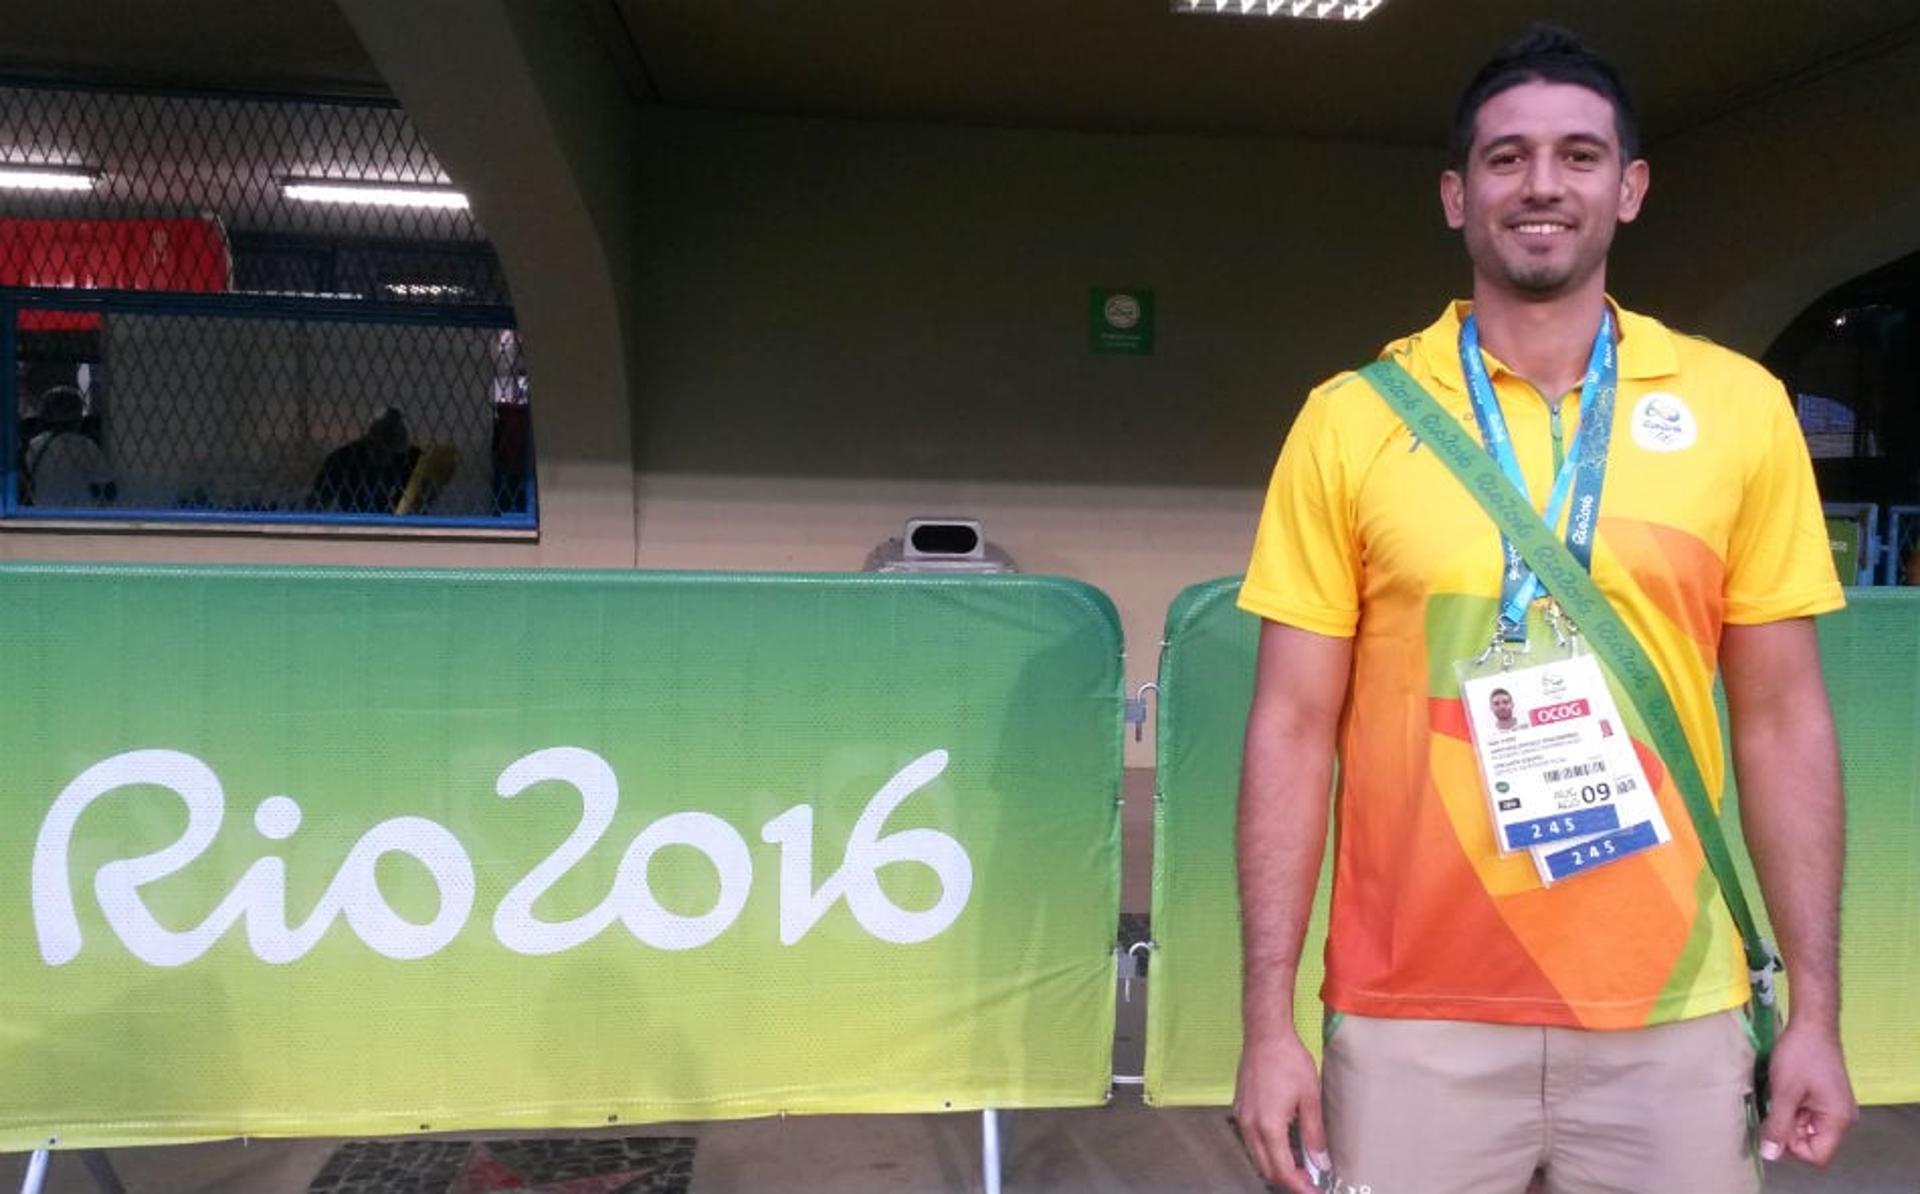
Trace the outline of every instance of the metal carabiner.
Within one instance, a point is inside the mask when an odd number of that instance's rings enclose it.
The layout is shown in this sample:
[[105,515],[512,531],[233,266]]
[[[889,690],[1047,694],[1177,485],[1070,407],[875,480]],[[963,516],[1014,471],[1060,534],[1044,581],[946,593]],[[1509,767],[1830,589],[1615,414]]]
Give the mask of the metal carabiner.
[[1545,612],[1545,619],[1554,636],[1556,644],[1563,652],[1571,653],[1573,647],[1570,624],[1558,602],[1549,597]]

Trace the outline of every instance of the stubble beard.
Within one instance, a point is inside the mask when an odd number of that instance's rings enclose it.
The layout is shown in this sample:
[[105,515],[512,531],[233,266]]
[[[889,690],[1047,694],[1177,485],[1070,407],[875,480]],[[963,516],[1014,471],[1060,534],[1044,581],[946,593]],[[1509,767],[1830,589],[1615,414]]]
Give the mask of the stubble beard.
[[1594,246],[1576,246],[1572,256],[1564,260],[1510,259],[1503,256],[1498,258],[1501,275],[1517,295],[1530,301],[1544,301],[1556,298],[1580,286],[1597,270],[1603,267],[1611,242]]
[[1496,280],[1515,296],[1527,302],[1549,301],[1565,292],[1580,272],[1580,262],[1576,260],[1557,261],[1533,259],[1516,253],[1512,256],[1496,242],[1496,234],[1484,233],[1478,237],[1469,234],[1466,246],[1469,256],[1486,277]]
[[1564,291],[1573,277],[1573,269],[1569,266],[1541,263],[1525,265],[1507,270],[1509,283],[1521,294],[1531,298],[1544,299],[1553,297]]

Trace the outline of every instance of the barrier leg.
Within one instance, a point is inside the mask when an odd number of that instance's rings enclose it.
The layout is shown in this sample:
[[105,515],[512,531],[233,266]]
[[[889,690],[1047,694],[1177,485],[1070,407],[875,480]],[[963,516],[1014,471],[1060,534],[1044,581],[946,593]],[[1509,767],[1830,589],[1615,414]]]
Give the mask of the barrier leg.
[[80,1157],[100,1194],[127,1194],[125,1187],[121,1184],[105,1150],[97,1149],[89,1149],[81,1152]]
[[1000,1112],[990,1108],[982,1110],[982,1149],[983,1187],[986,1194],[1001,1194],[1002,1163],[1000,1131]]
[[46,1149],[34,1151],[30,1158],[21,1190],[21,1194],[41,1194],[43,1188],[50,1159],[50,1155]]

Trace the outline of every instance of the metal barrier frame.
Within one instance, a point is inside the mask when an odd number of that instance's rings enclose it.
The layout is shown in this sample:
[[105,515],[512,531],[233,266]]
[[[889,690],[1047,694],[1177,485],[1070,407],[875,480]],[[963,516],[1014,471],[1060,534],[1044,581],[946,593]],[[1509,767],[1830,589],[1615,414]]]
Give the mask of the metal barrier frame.
[[1848,519],[1856,522],[1861,528],[1858,564],[1854,575],[1840,577],[1841,583],[1848,587],[1864,586],[1879,583],[1883,553],[1886,549],[1881,530],[1879,507],[1876,503],[1827,501],[1822,503],[1823,514],[1830,519]]
[[1905,578],[1906,561],[1901,552],[1904,528],[1911,523],[1920,523],[1920,506],[1896,504],[1886,507],[1884,513],[1886,529],[1882,545],[1881,568],[1877,583],[1888,586],[1903,586],[1908,583]]

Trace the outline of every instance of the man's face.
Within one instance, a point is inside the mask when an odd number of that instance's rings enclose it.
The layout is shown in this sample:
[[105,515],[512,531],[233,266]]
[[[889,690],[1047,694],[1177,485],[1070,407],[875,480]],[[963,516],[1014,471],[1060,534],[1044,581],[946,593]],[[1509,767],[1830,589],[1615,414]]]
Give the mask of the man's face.
[[1513,698],[1505,692],[1495,692],[1490,699],[1490,706],[1496,718],[1502,723],[1511,720],[1513,712]]
[[1645,161],[1623,162],[1612,105],[1604,96],[1579,85],[1533,81],[1514,86],[1485,101],[1479,111],[1464,173],[1449,170],[1442,177],[1442,201],[1449,227],[1462,230],[1478,286],[1494,286],[1522,299],[1541,301],[1570,293],[1601,277],[1616,224],[1636,218],[1649,178]]

